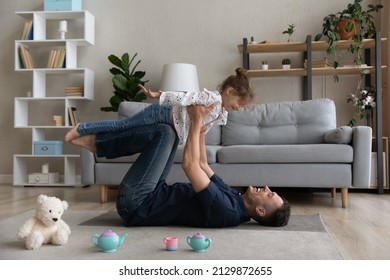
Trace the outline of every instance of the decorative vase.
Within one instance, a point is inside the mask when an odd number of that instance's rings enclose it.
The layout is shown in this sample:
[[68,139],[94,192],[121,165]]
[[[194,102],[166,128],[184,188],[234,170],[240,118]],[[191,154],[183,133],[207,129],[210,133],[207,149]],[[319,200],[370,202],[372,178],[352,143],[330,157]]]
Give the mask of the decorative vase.
[[[356,32],[358,25],[358,21],[353,19],[343,19],[339,21],[338,20],[337,29],[341,40],[348,40],[353,37],[356,33]],[[354,25],[354,28],[349,32],[345,31],[346,26],[353,21]]]
[[366,125],[372,128],[373,128],[373,108],[370,106],[366,106],[365,111],[365,115]]
[[262,64],[261,67],[262,70],[268,70],[268,64]]

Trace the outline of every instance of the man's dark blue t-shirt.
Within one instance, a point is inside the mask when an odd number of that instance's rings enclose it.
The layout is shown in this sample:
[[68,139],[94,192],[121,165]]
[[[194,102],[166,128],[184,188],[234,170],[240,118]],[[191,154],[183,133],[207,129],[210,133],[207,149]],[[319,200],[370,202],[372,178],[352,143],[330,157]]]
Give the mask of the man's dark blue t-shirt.
[[132,219],[126,223],[129,226],[150,226],[173,225],[178,225],[198,227],[223,227],[236,226],[251,219],[246,213],[243,199],[237,191],[224,183],[220,177],[215,174],[210,178],[211,182],[207,188],[196,194],[189,183],[177,183],[169,187],[164,180],[159,183],[156,188],[145,200],[140,207],[136,210]]

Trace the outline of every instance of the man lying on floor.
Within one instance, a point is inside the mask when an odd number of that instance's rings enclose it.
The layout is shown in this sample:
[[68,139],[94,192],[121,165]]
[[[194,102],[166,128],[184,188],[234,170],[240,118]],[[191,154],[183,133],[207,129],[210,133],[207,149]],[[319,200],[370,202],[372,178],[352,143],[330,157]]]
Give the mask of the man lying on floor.
[[208,107],[193,105],[187,108],[191,121],[190,130],[184,150],[182,167],[190,183],[178,183],[168,186],[165,181],[172,165],[178,144],[178,138],[173,128],[169,125],[160,123],[139,127],[118,133],[111,132],[94,135],[88,135],[77,138],[72,143],[96,152],[99,157],[113,158],[141,153],[137,159],[127,172],[119,186],[116,204],[118,213],[128,226],[147,226],[178,225],[198,227],[228,227],[235,226],[248,221],[252,218],[262,225],[269,226],[286,226],[289,220],[291,209],[289,203],[275,192],[271,191],[268,187],[258,188],[249,185],[246,192],[242,195],[230,186],[226,185],[219,176],[215,174],[207,162],[205,140],[202,120],[213,107]]

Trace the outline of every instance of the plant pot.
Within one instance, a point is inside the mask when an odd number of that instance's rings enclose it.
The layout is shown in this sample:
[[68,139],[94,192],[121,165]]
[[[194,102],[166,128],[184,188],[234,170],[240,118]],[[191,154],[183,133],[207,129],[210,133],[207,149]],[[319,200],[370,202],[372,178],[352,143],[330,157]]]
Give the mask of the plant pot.
[[[348,40],[354,36],[358,27],[358,22],[357,20],[349,19],[342,19],[344,20],[340,20],[337,25],[338,28],[337,29],[341,40]],[[345,31],[346,28],[348,24],[350,24],[352,21],[354,24],[354,28],[349,32]]]
[[261,69],[264,70],[268,70],[269,69],[268,64],[263,64],[262,66],[261,64]]
[[290,69],[290,66],[292,65],[288,64],[284,64],[283,66],[282,64],[282,68],[286,70],[286,69]]

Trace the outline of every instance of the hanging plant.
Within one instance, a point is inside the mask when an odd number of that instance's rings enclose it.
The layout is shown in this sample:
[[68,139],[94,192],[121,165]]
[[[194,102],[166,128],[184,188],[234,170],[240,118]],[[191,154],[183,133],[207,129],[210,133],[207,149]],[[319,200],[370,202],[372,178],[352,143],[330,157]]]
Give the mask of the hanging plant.
[[[383,8],[383,5],[376,5],[368,4],[366,11],[361,4],[363,0],[354,0],[354,3],[349,3],[345,9],[340,12],[328,15],[323,19],[322,32],[315,36],[315,41],[319,41],[322,37],[326,38],[328,43],[327,52],[329,55],[333,55],[333,67],[336,68],[340,66],[340,62],[341,56],[338,48],[334,43],[342,39],[351,40],[351,43],[347,51],[355,55],[354,62],[359,68],[362,64],[361,51],[363,47],[363,40],[365,39],[372,38],[376,31],[376,28],[373,19],[373,13],[376,12]],[[336,74],[333,79],[337,82],[339,79]]]

